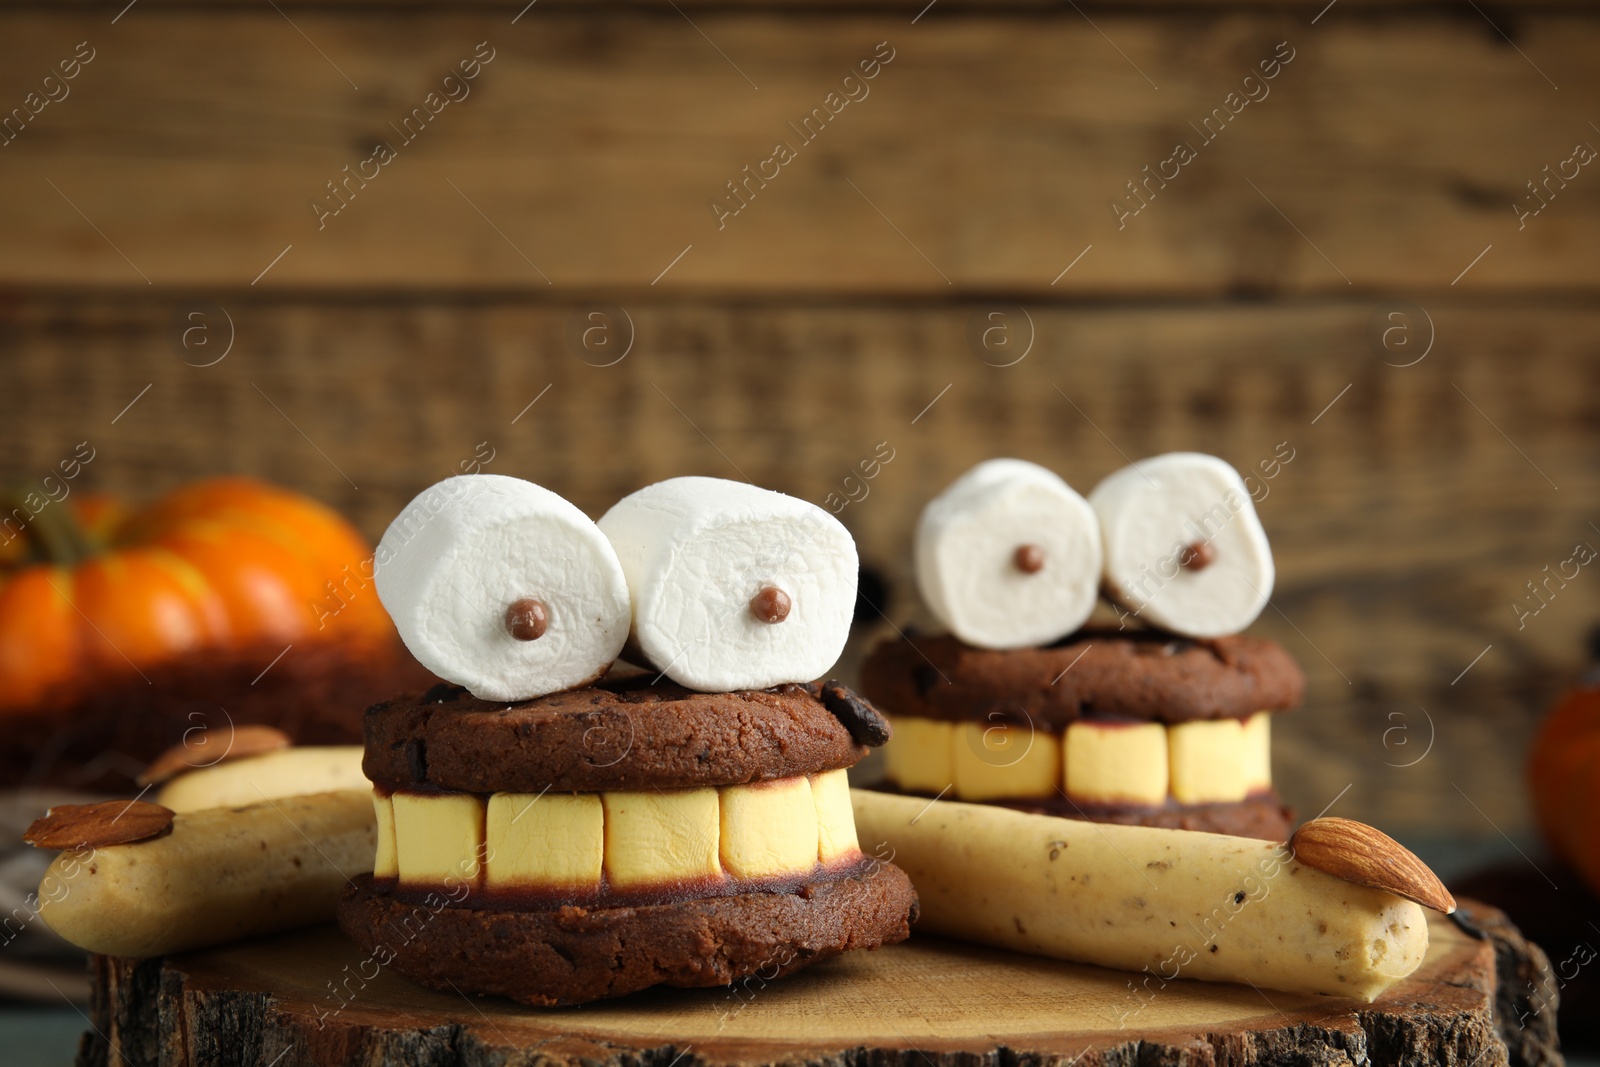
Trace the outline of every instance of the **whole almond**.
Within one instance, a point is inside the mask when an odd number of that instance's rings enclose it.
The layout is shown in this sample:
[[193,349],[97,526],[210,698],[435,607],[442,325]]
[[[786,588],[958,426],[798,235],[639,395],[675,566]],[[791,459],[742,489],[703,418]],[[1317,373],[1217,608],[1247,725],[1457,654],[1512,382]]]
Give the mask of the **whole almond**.
[[227,761],[259,755],[288,748],[293,740],[283,731],[270,726],[247,724],[230,726],[216,730],[190,729],[182,740],[159,755],[136,780],[141,785],[160,784],[183,773],[216,765]]
[[113,800],[81,805],[61,805],[51,808],[45,816],[32,823],[24,833],[23,840],[34,847],[67,851],[124,844],[160,837],[171,832],[175,812],[159,805],[142,801]]
[[1350,883],[1388,892],[1445,914],[1454,913],[1456,901],[1433,871],[1415,855],[1396,841],[1369,825],[1337,817],[1325,817],[1306,823],[1295,832],[1289,843],[1296,859],[1303,864]]

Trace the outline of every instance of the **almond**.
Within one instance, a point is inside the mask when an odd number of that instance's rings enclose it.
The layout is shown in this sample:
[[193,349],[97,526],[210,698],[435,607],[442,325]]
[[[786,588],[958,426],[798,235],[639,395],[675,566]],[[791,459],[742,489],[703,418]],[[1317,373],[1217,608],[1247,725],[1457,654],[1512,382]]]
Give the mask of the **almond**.
[[1388,892],[1445,914],[1455,912],[1456,902],[1439,878],[1418,857],[1394,840],[1371,826],[1347,819],[1328,817],[1314,820],[1303,825],[1292,835],[1289,845],[1296,859],[1303,864],[1350,883]]
[[175,812],[156,804],[137,800],[113,800],[81,805],[61,805],[50,808],[45,816],[32,823],[22,836],[25,842],[36,847],[63,851],[98,848],[135,842],[163,836],[171,832]]
[[246,724],[230,726],[214,731],[196,728],[186,732],[182,741],[168,749],[156,758],[137,779],[140,785],[160,784],[183,773],[216,765],[226,761],[255,756],[288,748],[293,740],[283,731],[270,726]]

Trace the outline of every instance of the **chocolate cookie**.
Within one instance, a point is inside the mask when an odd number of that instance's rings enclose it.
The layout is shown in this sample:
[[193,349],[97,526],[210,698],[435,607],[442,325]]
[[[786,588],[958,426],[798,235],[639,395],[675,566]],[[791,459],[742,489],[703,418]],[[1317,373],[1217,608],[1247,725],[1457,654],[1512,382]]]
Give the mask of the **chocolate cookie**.
[[[375,706],[366,714],[364,769],[370,780],[391,788],[425,785],[471,792],[583,792],[723,786],[815,773],[855,765],[868,751],[851,733],[871,738],[858,713],[847,715],[849,726],[823,703],[816,687],[785,685],[766,690],[700,693],[644,675],[562,692],[516,704],[481,701],[455,686],[437,686],[421,697],[404,698]],[[837,683],[829,683],[828,700],[845,708]]]
[[[1173,803],[1161,808],[1147,809],[1082,805],[1078,810],[1054,811],[1045,813],[1092,821],[1188,830],[1275,841],[1287,841],[1294,826],[1292,812],[1284,805],[1275,790],[1237,802],[1184,805]],[[1023,810],[1044,810],[1023,806]]]
[[1108,628],[1083,630],[1047,647],[998,651],[973,648],[948,635],[891,639],[876,647],[863,666],[863,691],[892,716],[912,716],[961,721],[1011,718],[1055,731],[1080,718],[1129,718],[1167,723],[1244,716],[1255,712],[1287,710],[1300,703],[1305,677],[1287,651],[1269,640],[1242,635],[1194,641],[1155,631],[1120,631]]
[[[1274,789],[1249,796],[1243,801],[1184,805],[1171,800],[1162,806],[1113,805],[1071,801],[1063,796],[1034,799],[990,799],[982,802],[1026,812],[1097,822],[1188,830],[1275,841],[1287,841],[1294,824],[1292,813],[1282,802]],[[902,792],[889,783],[877,783],[870,788],[886,792]]]
[[656,985],[699,987],[725,985],[754,975],[765,981],[850,949],[871,948],[905,939],[916,916],[916,895],[904,873],[892,865],[865,859],[861,865],[786,893],[754,893],[638,907],[587,908],[570,906],[547,911],[504,911],[404,903],[373,887],[370,876],[361,876],[344,892],[338,908],[339,925],[380,965],[388,963],[409,979],[441,990],[462,989],[501,995],[534,1006],[570,1005],[627,994]]

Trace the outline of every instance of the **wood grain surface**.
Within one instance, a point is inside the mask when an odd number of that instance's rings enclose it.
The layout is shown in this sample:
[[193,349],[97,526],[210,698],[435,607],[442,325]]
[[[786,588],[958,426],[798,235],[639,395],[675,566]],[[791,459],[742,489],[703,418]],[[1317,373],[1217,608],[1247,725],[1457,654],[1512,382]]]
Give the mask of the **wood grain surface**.
[[[1490,16],[1464,5],[1383,11],[1343,4],[1320,18],[1311,6],[1176,6],[1155,11],[936,8],[914,22],[908,6],[812,14],[738,4],[687,14],[662,4],[575,8],[367,9],[176,8],[141,4],[113,23],[101,9],[9,8],[0,15],[0,114],[20,105],[84,41],[95,57],[0,149],[0,285],[296,286],[629,287],[750,292],[1264,294],[1407,290],[1574,291],[1596,283],[1600,180],[1570,159],[1578,142],[1600,144],[1589,106],[1600,91],[1600,18],[1563,8]],[[458,102],[443,104],[411,135],[403,122],[482,41],[493,56]],[[793,129],[874,54],[894,55],[807,143]],[[746,188],[750,202],[729,219],[711,208],[748,166],[760,171],[782,139],[797,157]],[[340,214],[321,220],[311,204],[370,156],[377,141],[392,142],[396,158],[346,186]],[[1110,208],[1148,168],[1173,176],[1134,217]],[[1514,203],[1542,204],[1526,185],[1566,166],[1539,215],[1519,223]],[[1276,54],[1294,58],[1254,89],[1243,80]],[[1163,166],[1181,141],[1195,153],[1192,163]]]
[[1432,1067],[1559,1067],[1551,1017],[1528,1011],[1529,995],[1553,996],[1549,962],[1493,910],[1479,909],[1488,940],[1474,940],[1444,918],[1431,921],[1432,946],[1422,969],[1371,1004],[1180,980],[1142,1001],[1130,991],[1126,974],[927,938],[830,960],[781,981],[702,991],[657,990],[574,1009],[539,1010],[422,989],[380,968],[365,968],[359,951],[335,931],[318,930],[143,963],[96,957],[94,1010],[99,1037],[87,1035],[78,1063],[207,1067],[214,1064],[297,1067],[394,1062],[460,1067],[535,1061],[552,1065],[712,1065],[922,1063],[935,1067],[1023,1062],[1096,1066],[1126,1063],[1129,1057],[1181,1067],[1227,1062],[1426,1064]]
[[[0,315],[0,352],[0,388],[17,420],[0,472],[12,484],[39,479],[86,439],[97,452],[77,484],[146,497],[202,474],[246,471],[303,489],[345,510],[374,538],[415,492],[466,465],[541,481],[596,516],[639,485],[687,472],[748,479],[834,508],[859,540],[863,559],[892,589],[883,614],[896,626],[928,622],[910,581],[910,532],[925,500],[974,461],[1002,453],[1047,463],[1082,491],[1129,460],[1179,447],[1215,451],[1249,473],[1279,564],[1275,602],[1253,629],[1287,645],[1311,678],[1306,707],[1278,720],[1277,780],[1305,818],[1341,796],[1336,812],[1391,829],[1494,836],[1526,827],[1521,761],[1534,721],[1554,692],[1584,669],[1583,633],[1595,620],[1591,567],[1535,598],[1527,589],[1570,558],[1579,541],[1600,548],[1595,430],[1600,418],[1600,311],[1586,301],[1427,300],[1425,309],[1381,300],[1297,300],[1274,304],[1087,306],[1061,301],[1008,309],[978,302],[623,299],[604,312],[610,333],[582,336],[598,306],[525,295],[330,299],[214,293],[229,318],[183,319],[188,304],[165,297],[36,297],[9,303]],[[869,610],[858,627],[849,664],[892,625]],[[1015,350],[973,341],[999,320]],[[207,324],[186,349],[174,336],[191,321]]]

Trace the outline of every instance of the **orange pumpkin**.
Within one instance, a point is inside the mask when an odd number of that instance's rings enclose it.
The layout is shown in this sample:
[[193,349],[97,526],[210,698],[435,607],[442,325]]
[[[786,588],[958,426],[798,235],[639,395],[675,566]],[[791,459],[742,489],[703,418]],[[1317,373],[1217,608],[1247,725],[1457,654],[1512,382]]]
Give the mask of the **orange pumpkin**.
[[0,712],[65,701],[91,685],[131,675],[192,652],[279,646],[305,641],[393,642],[394,630],[371,585],[371,546],[334,511],[308,498],[246,478],[219,478],[182,487],[146,509],[127,514],[111,499],[83,493],[16,518],[28,520],[0,554]]
[[1589,684],[1568,692],[1545,719],[1536,737],[1529,760],[1529,780],[1536,816],[1546,839],[1555,854],[1578,871],[1591,888],[1600,894],[1600,685]]

